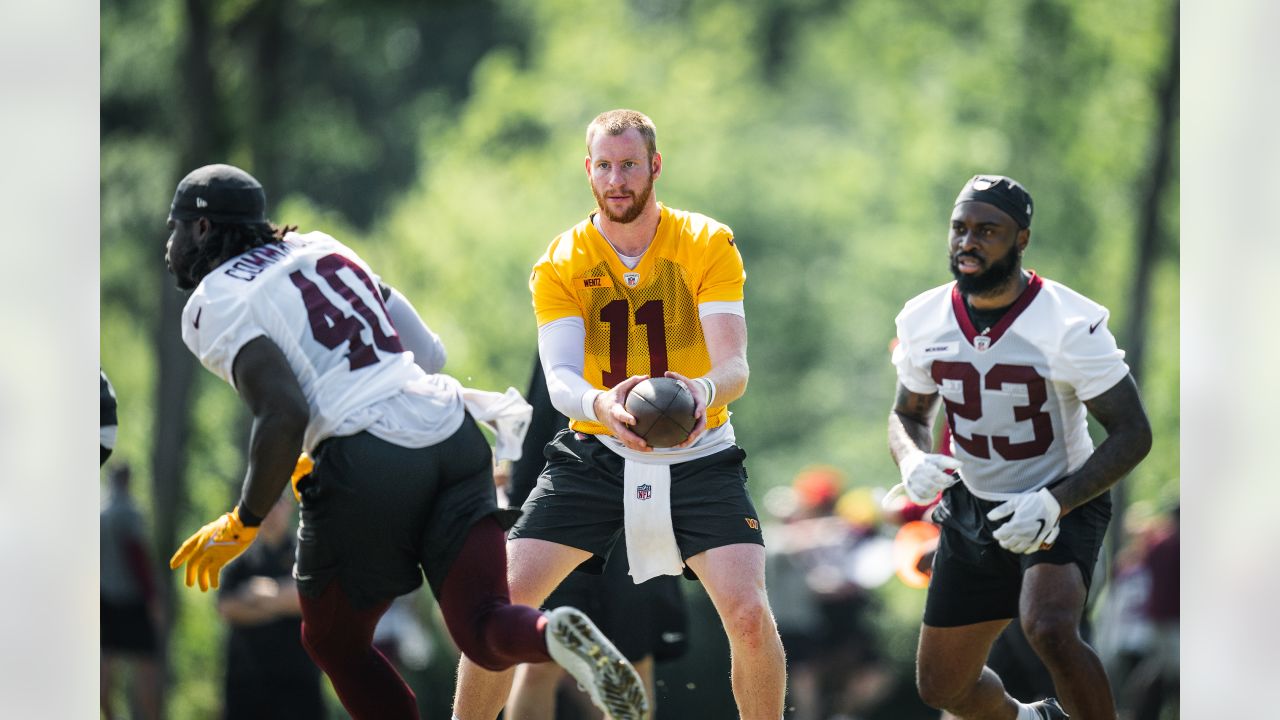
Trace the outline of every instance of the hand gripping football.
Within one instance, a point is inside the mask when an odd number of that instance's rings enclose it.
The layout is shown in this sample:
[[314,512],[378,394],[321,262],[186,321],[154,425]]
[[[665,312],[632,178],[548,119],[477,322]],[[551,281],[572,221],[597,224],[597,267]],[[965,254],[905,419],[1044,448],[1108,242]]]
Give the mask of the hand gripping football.
[[628,395],[625,402],[626,411],[637,419],[631,430],[644,439],[650,447],[663,448],[675,446],[686,440],[697,423],[694,417],[695,401],[688,388],[675,379],[659,377],[645,380],[636,385]]

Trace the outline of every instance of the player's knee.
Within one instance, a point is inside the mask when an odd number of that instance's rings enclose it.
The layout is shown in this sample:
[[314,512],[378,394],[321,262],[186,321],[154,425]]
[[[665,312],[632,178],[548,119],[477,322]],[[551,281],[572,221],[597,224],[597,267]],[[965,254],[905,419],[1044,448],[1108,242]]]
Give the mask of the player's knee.
[[[360,645],[351,641],[352,639],[323,626],[303,621],[301,632],[302,645],[319,668],[328,672],[359,656]],[[373,649],[370,643],[367,648]]]
[[323,669],[330,663],[334,653],[334,649],[324,633],[312,624],[304,622],[301,629],[301,640],[304,647],[317,666]]
[[503,641],[503,628],[498,611],[509,606],[505,598],[487,597],[476,601],[465,609],[455,604],[443,609],[444,619],[450,635],[460,652],[474,664],[488,671],[503,671],[515,663],[495,650],[496,646]]
[[731,637],[743,640],[757,641],[766,639],[771,635],[776,635],[776,625],[767,601],[763,595],[751,594],[738,599],[727,611],[723,620],[727,632]]
[[460,652],[476,665],[488,671],[495,672],[507,669],[514,664],[511,659],[497,650],[497,643],[501,640],[495,633],[500,632],[492,612],[487,612],[479,615],[474,624],[466,627],[462,632],[453,632],[451,627],[451,635]]
[[920,701],[932,708],[939,710],[944,710],[952,705],[952,700],[955,696],[951,689],[946,685],[935,680],[921,675],[916,678],[916,693],[920,695]]
[[963,683],[956,682],[956,678],[943,673],[931,672],[921,667],[917,674],[916,682],[918,694],[922,702],[933,708],[941,710],[956,707],[958,703],[969,690]]
[[1080,641],[1078,630],[1078,618],[1075,612],[1052,609],[1042,609],[1025,615],[1021,621],[1022,629],[1028,641],[1042,658],[1051,658]]

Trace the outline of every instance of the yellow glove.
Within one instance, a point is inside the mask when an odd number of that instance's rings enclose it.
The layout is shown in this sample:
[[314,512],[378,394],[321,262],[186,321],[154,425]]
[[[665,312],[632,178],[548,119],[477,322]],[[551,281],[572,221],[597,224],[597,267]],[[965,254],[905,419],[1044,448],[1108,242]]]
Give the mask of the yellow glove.
[[298,487],[298,483],[312,472],[314,468],[314,462],[306,452],[302,452],[299,457],[291,477],[291,485],[295,500],[299,503],[302,501]]
[[238,506],[230,512],[207,524],[185,541],[170,560],[170,568],[175,569],[187,562],[185,582],[189,588],[198,580],[202,592],[219,586],[219,576],[221,568],[242,553],[256,538],[258,527],[245,527],[239,517]]

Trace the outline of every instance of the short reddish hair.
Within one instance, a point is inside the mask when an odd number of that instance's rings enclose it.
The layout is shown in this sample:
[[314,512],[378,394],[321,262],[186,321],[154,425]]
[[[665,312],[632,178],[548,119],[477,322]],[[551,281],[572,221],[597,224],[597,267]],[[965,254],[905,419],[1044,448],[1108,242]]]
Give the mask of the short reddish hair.
[[620,135],[629,129],[636,129],[645,140],[650,160],[656,152],[656,127],[649,117],[637,111],[625,109],[617,109],[604,112],[597,116],[588,126],[586,133],[587,153],[591,154],[591,142],[597,132],[604,132],[613,136]]

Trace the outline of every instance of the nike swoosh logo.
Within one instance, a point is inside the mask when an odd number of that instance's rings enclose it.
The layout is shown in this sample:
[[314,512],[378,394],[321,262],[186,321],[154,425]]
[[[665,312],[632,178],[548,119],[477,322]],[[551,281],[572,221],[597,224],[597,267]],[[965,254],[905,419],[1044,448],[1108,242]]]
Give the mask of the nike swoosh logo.
[[1101,324],[1105,318],[1105,315],[1104,318],[1101,318],[1094,323],[1090,325],[1089,329],[1089,333],[1092,334]]
[[212,547],[235,546],[240,544],[234,541],[214,541],[210,540],[212,541],[207,542],[205,546],[207,548]]
[[203,307],[199,308],[196,316],[193,321],[193,327],[198,329],[203,309]]

